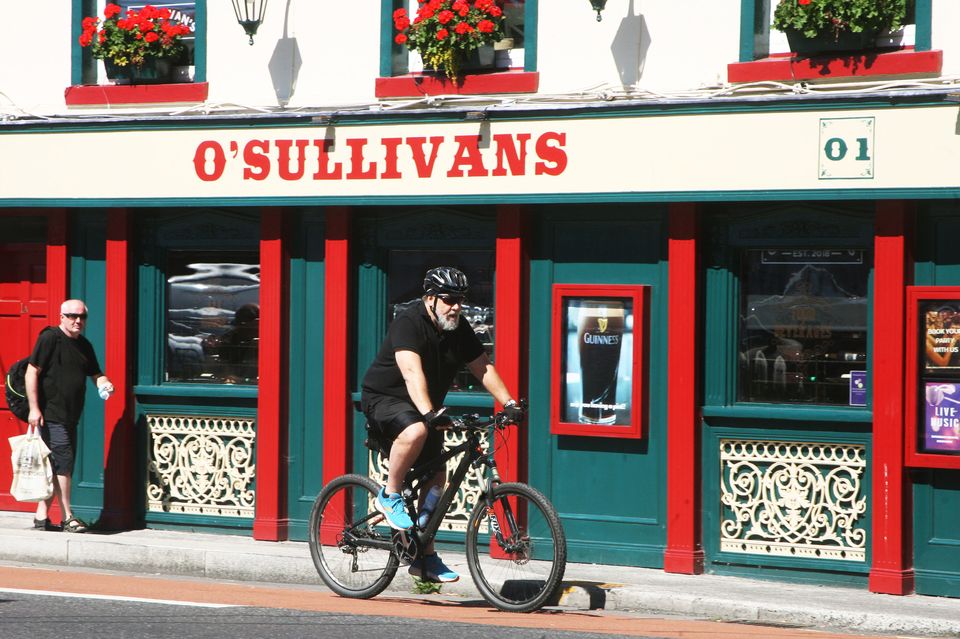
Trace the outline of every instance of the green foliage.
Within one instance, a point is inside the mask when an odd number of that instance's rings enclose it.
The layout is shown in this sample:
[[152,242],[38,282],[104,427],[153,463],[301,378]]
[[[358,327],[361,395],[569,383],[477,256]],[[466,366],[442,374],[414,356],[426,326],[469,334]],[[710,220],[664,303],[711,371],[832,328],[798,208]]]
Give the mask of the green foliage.
[[424,581],[415,577],[413,579],[414,585],[413,592],[416,594],[440,594],[441,592],[442,585],[443,584],[429,581]]
[[862,33],[878,33],[888,30],[895,30],[901,27],[907,11],[907,0],[781,0],[774,12],[773,27],[781,31],[795,29],[809,39],[828,34],[836,38],[843,32]]

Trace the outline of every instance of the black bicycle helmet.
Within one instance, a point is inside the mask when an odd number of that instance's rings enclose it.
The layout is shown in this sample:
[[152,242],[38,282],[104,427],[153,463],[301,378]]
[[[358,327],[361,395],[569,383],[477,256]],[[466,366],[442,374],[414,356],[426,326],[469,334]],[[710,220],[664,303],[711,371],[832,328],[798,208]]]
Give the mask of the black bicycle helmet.
[[467,278],[464,273],[454,267],[443,266],[428,270],[425,276],[423,287],[426,295],[446,295],[465,296],[469,290]]

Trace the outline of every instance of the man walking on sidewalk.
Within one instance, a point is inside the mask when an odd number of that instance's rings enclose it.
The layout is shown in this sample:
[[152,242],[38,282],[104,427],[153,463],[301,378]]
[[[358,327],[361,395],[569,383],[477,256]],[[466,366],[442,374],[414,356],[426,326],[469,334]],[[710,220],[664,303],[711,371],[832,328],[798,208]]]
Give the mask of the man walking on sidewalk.
[[87,307],[81,300],[71,299],[61,305],[60,326],[44,329],[37,338],[25,375],[26,393],[30,409],[28,420],[30,425],[39,429],[42,438],[51,451],[50,459],[55,477],[53,497],[38,503],[34,524],[34,528],[51,529],[48,511],[55,496],[58,500],[62,515],[62,529],[67,532],[83,533],[87,531],[87,525],[73,515],[70,499],[72,477],[75,455],[77,426],[84,404],[86,377],[91,378],[104,398],[113,392],[113,385],[102,372],[92,345],[81,333],[88,317]]

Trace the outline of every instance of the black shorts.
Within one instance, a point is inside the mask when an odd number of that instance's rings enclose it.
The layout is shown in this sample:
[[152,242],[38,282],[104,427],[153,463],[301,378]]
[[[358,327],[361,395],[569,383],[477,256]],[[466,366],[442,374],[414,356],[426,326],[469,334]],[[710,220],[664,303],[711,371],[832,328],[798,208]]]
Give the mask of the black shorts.
[[72,476],[74,465],[76,437],[76,426],[69,426],[55,422],[46,422],[40,429],[41,438],[51,451],[50,458],[52,469],[55,475]]
[[[411,425],[423,421],[423,417],[410,402],[402,399],[386,396],[371,399],[365,396],[362,401],[364,412],[372,427],[379,427],[382,433],[392,441],[404,430]],[[443,449],[443,434],[435,429],[430,429],[424,446],[414,465],[420,465],[440,455]]]

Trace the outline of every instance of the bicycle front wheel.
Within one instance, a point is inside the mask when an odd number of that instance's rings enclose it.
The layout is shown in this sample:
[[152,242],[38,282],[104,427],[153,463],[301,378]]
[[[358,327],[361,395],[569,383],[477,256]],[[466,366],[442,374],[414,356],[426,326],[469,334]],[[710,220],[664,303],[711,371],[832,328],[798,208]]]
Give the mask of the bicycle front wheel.
[[397,570],[399,562],[391,550],[391,530],[380,513],[373,508],[373,501],[380,487],[370,478],[355,474],[339,476],[323,488],[314,503],[309,522],[309,546],[314,565],[325,584],[340,596],[355,598],[370,598],[380,593],[389,585]]
[[553,506],[543,494],[528,485],[519,483],[505,483],[494,488],[491,508],[483,500],[479,501],[471,515],[466,534],[466,555],[471,576],[483,597],[492,605],[504,611],[527,612],[537,610],[550,601],[559,587],[565,570],[567,549],[562,524]]

